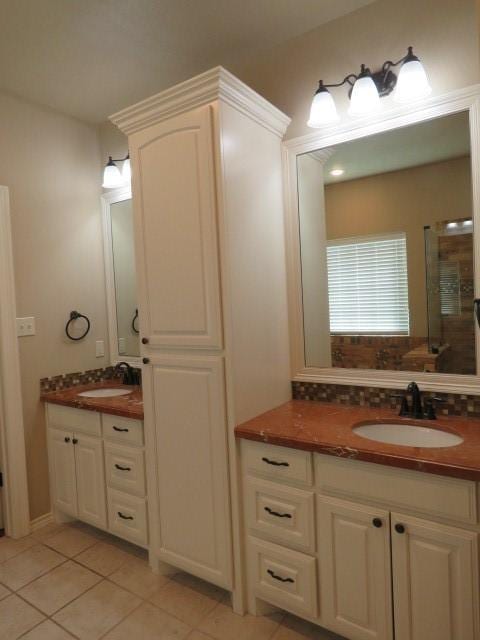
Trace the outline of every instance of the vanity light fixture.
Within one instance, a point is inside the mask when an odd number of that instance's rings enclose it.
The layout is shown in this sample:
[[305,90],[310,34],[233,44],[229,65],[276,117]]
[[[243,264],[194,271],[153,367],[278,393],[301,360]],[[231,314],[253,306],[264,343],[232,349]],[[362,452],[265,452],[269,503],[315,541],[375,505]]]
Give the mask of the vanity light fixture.
[[[337,122],[339,118],[334,100],[328,88],[341,87],[346,84],[350,85],[349,94],[350,100],[349,115],[356,116],[366,115],[377,111],[380,107],[380,98],[387,96],[394,92],[393,97],[394,101],[403,104],[426,97],[431,93],[431,89],[426,72],[418,57],[413,52],[411,45],[406,55],[397,62],[385,61],[380,70],[373,73],[362,63],[359,75],[350,73],[340,83],[326,84],[321,80],[312,102],[309,119],[307,125],[312,128],[317,128]],[[391,69],[401,65],[398,77]]]
[[[111,155],[105,167],[104,170],[102,188],[117,188],[130,183],[131,177],[131,170],[129,153],[126,158],[118,159],[112,159]],[[116,163],[121,161],[123,164],[121,173]]]

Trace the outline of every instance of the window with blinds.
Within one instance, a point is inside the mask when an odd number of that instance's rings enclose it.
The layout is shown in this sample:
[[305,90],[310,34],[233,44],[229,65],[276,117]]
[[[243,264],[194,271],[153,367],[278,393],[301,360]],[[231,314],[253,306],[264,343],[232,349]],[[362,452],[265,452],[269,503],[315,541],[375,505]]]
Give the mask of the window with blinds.
[[440,299],[441,315],[456,315],[460,314],[460,271],[458,262],[439,261],[439,287]]
[[327,246],[328,282],[330,326],[330,332],[336,334],[382,334],[409,335],[408,283],[406,239],[405,233],[385,236],[372,236],[361,238],[353,238],[331,241]]

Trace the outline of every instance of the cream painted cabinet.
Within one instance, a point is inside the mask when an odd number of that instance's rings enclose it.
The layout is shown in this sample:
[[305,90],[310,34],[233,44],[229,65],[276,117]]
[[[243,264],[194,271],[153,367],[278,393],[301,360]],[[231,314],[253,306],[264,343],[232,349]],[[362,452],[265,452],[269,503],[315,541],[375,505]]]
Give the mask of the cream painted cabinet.
[[290,399],[289,345],[285,263],[281,157],[281,140],[290,119],[225,70],[216,68],[114,115],[111,119],[127,135],[131,160],[140,328],[142,341],[147,483],[148,487],[151,547],[159,560],[181,568],[234,592],[234,606],[241,611],[243,570],[234,430],[235,425]]
[[76,434],[74,447],[75,453],[75,464],[77,487],[78,513],[79,519],[84,520],[100,528],[106,528],[107,524],[105,490],[105,474],[103,450],[103,444],[101,439],[80,434]]
[[75,453],[72,442],[73,435],[71,432],[58,429],[48,429],[48,441],[50,472],[51,497],[54,506],[61,512],[71,516],[77,516],[77,494],[75,464]]
[[392,514],[392,554],[395,636],[399,640],[473,640],[479,637],[478,620],[478,570],[477,533],[398,514]]
[[370,639],[385,640],[392,638],[390,535],[390,517],[387,511],[332,498],[317,496],[318,539],[322,622],[329,628],[354,640],[366,640]]

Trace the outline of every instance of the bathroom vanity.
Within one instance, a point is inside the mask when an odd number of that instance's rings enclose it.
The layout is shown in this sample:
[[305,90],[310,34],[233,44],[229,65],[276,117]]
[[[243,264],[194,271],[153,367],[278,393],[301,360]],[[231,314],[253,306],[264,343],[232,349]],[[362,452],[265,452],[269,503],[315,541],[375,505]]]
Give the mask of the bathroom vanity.
[[480,455],[480,420],[449,418],[421,422],[421,427],[457,435],[463,441],[454,447],[422,448],[381,443],[359,436],[351,428],[360,423],[402,423],[416,429],[412,421],[399,419],[392,411],[309,402],[293,401],[237,427],[236,434],[240,440],[244,497],[245,544],[247,551],[249,607],[254,614],[263,611],[265,601],[354,640],[395,638],[402,639],[472,640],[479,637],[478,600],[479,562],[478,558]]
[[[50,485],[52,505],[57,521],[77,519],[109,532],[144,548],[148,548],[148,522],[143,423],[143,404],[140,390],[110,384],[85,387],[76,387],[48,393],[43,396],[46,406]],[[112,388],[125,394],[111,397],[108,393]],[[103,393],[108,395],[86,396],[80,394]]]

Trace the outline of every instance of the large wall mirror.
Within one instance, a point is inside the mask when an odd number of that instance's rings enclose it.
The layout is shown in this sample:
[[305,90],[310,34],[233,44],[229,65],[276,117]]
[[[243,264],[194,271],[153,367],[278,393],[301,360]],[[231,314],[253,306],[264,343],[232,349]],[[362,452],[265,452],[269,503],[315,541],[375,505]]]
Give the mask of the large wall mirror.
[[417,379],[447,374],[472,378],[478,374],[476,339],[477,323],[475,312],[475,239],[474,186],[472,180],[472,117],[474,106],[405,124],[348,140],[344,134],[337,141],[303,153],[295,153],[296,207],[291,213],[298,218],[292,227],[298,235],[299,249],[297,253],[300,317],[297,343],[302,350],[300,370],[334,375],[336,383],[342,379],[342,369],[348,377],[381,379],[381,371],[400,381],[414,372]]
[[134,245],[133,224],[133,217],[131,193],[127,188],[110,192],[102,197],[105,247],[105,262],[107,293],[107,305],[108,311],[111,360],[113,364],[123,360],[136,365],[139,361],[140,350]]

